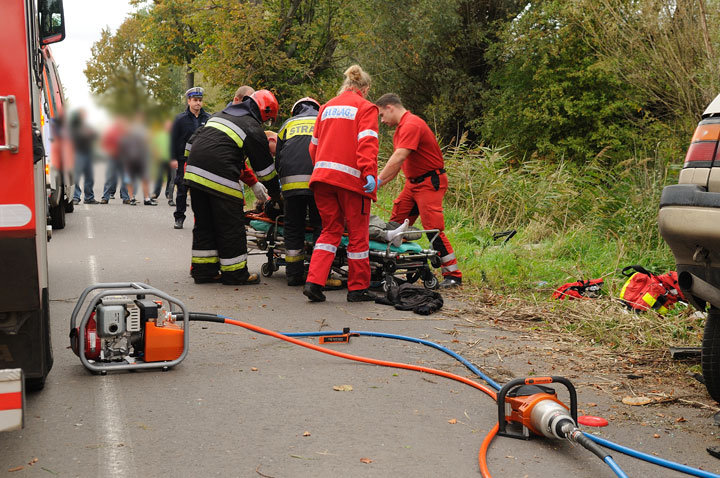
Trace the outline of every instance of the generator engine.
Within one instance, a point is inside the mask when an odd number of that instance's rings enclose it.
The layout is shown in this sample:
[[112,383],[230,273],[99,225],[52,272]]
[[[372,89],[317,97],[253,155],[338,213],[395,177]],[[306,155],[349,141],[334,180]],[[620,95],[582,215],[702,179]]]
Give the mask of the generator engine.
[[[140,283],[126,284],[99,284],[86,289],[73,313],[70,333],[71,347],[74,353],[80,357],[84,365],[94,371],[104,372],[110,367],[114,369],[125,369],[140,366],[159,366],[167,368],[176,364],[186,355],[188,342],[186,337],[187,313],[182,303],[157,290]],[[79,325],[75,324],[80,306],[90,291],[99,288],[109,289],[97,294],[88,306]],[[182,313],[172,309],[173,304],[181,306]],[[148,295],[154,295],[167,300],[150,299]],[[114,287],[121,289],[113,292]],[[125,285],[133,289],[125,289]]]

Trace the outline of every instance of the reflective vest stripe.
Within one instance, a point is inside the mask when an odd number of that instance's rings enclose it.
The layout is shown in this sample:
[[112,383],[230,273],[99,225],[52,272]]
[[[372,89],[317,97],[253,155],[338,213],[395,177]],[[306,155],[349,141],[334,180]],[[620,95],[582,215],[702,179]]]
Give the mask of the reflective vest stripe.
[[[240,148],[242,148],[244,143],[245,133],[239,128],[233,124],[233,128],[227,125],[226,123],[232,124],[231,122],[224,120],[223,122],[219,121],[223,118],[215,118],[210,120],[206,123],[206,127],[211,127],[221,131],[228,135],[237,145]],[[242,135],[237,132],[239,131]]]
[[281,177],[280,180],[282,192],[283,191],[298,189],[308,189],[311,175],[291,175],[289,176]]
[[192,173],[210,180],[221,185],[243,192],[243,189],[239,182],[236,182],[213,173],[203,169],[197,166],[191,165],[186,167],[186,172]]
[[185,149],[186,151],[190,151],[192,148],[192,143],[188,142],[185,145]]
[[191,260],[192,263],[199,264],[204,264],[217,263],[219,262],[219,258],[217,256],[213,257],[199,257],[193,256]]
[[375,131],[371,129],[361,131],[358,135],[357,139],[359,142],[362,138],[369,137],[373,137],[377,139],[379,134]]
[[348,259],[352,259],[356,260],[365,259],[369,257],[369,250],[365,250],[367,251],[359,252],[347,252],[347,255]]
[[316,243],[314,249],[315,250],[322,250],[330,252],[334,254],[336,253],[337,249],[337,247],[331,244],[321,243]]
[[349,174],[359,179],[362,173],[357,169],[351,167],[347,165],[339,163],[326,161],[320,161],[315,164],[315,169],[320,169],[322,168],[335,170]]
[[218,256],[218,251],[216,250],[192,250],[192,256],[195,257],[214,257]]
[[304,254],[294,255],[287,254],[285,258],[286,263],[291,263],[304,261]]
[[240,198],[244,198],[243,191],[220,184],[191,172],[186,172],[184,178],[187,180],[217,191],[230,196]]
[[263,181],[269,180],[277,174],[275,168],[274,164],[271,164],[271,165],[264,169],[255,172],[257,176],[258,180]]

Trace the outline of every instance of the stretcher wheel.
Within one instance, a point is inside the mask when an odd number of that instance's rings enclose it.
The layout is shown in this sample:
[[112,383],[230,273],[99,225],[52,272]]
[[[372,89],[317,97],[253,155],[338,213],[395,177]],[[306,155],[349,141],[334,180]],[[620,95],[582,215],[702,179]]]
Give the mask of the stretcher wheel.
[[391,287],[395,287],[399,284],[397,282],[394,278],[390,278],[390,280],[384,280],[382,283],[382,287],[384,292],[388,292],[389,291]]
[[278,261],[273,261],[273,269],[274,271],[278,271],[280,267]]
[[267,277],[271,277],[276,269],[274,268],[276,267],[271,267],[269,263],[266,262],[261,265],[261,272],[262,276]]
[[441,261],[441,259],[439,255],[434,255],[430,257],[430,261],[431,265],[435,268],[440,268],[442,264]]
[[257,245],[258,249],[263,250],[267,250],[268,244],[266,240],[262,239],[258,239],[257,241]]
[[426,289],[434,290],[438,288],[439,284],[438,280],[436,276],[432,274],[428,274],[423,280],[423,284]]

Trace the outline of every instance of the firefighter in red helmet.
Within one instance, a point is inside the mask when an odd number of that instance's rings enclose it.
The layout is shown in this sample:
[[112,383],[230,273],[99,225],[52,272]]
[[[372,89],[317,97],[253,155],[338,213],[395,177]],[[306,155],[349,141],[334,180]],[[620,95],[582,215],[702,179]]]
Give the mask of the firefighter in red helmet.
[[[190,149],[185,176],[185,181],[192,194],[192,207],[195,217],[193,234],[191,274],[196,283],[219,282],[229,285],[251,284],[259,282],[258,274],[249,274],[247,267],[247,248],[243,209],[244,203],[242,179],[257,193],[266,190],[272,198],[280,199],[280,188],[267,138],[262,126],[264,122],[277,117],[278,103],[271,91],[260,90],[210,117],[204,127],[198,130],[191,139]],[[246,169],[245,162],[247,156],[257,178]]]
[[326,281],[345,227],[348,233],[347,257],[348,261],[348,288],[347,301],[352,302],[368,301],[376,299],[368,290],[370,283],[369,244],[369,233],[370,201],[376,199],[378,132],[377,107],[365,98],[370,87],[370,76],[356,64],[345,70],[345,80],[338,95],[320,108],[309,149],[314,165],[310,182],[321,217],[323,230],[314,247],[306,283],[303,292],[311,301],[318,302],[326,300],[321,288]]

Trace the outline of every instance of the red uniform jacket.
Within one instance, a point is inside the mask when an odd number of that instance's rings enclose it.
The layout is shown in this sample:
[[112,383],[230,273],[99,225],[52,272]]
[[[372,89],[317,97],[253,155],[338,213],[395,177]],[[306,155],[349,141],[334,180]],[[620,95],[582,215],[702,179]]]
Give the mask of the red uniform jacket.
[[322,182],[353,191],[376,200],[376,191],[368,194],[363,191],[367,176],[377,177],[378,131],[378,108],[373,104],[362,97],[358,92],[349,90],[342,93],[321,107],[315,125],[309,149],[314,166],[310,182],[310,188],[316,182]]

